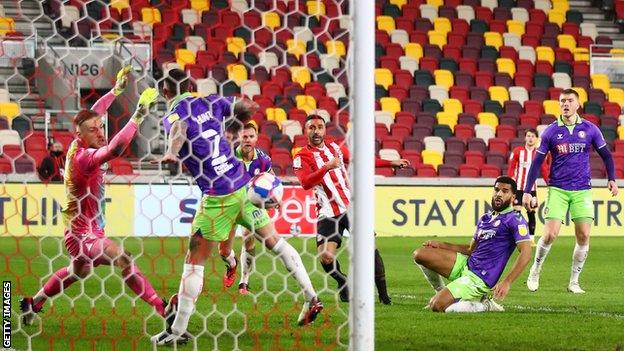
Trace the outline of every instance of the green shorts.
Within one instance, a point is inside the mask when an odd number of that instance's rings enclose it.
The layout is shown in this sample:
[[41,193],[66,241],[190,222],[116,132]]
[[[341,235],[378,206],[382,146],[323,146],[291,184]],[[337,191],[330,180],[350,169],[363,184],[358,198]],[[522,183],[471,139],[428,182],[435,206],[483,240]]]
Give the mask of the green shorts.
[[468,300],[481,300],[482,297],[489,294],[491,290],[481,278],[468,269],[468,256],[458,253],[457,252],[455,263],[449,277],[450,283],[446,286],[449,290],[455,299]]
[[573,220],[581,218],[587,218],[594,219],[594,208],[590,190],[568,191],[556,187],[548,187],[548,193],[546,202],[546,206],[544,211],[545,219],[556,219],[565,222],[568,207],[570,212],[570,218]]
[[230,233],[235,224],[239,224],[252,231],[262,228],[271,223],[270,219],[265,209],[258,208],[248,201],[247,196],[247,187],[243,187],[238,190],[230,194],[221,196],[212,196],[204,195],[201,200],[201,205],[196,214],[192,223],[192,234],[199,232],[205,239],[213,241],[223,241],[228,239]]

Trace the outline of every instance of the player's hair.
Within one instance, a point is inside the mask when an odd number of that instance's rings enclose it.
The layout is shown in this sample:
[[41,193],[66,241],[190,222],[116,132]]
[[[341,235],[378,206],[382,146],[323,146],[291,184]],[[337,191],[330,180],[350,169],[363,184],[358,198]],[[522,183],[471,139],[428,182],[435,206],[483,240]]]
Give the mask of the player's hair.
[[530,128],[526,130],[525,133],[525,137],[526,135],[526,134],[530,132],[531,133],[532,133],[536,136],[538,136],[538,133],[536,129],[534,128]]
[[252,129],[257,133],[258,131],[256,125],[254,123],[248,122],[250,123],[246,123],[243,128],[244,130],[248,129]]
[[495,184],[498,183],[509,184],[513,190],[517,189],[517,185],[516,181],[512,178],[508,176],[500,176],[496,179]]
[[321,116],[317,114],[312,114],[307,116],[304,122],[304,125],[308,123],[309,121],[314,120],[323,120],[321,121],[325,122],[324,118]]
[[577,99],[579,99],[579,95],[577,91],[573,89],[570,88],[562,90],[560,94],[563,95],[567,95],[571,94],[575,95]]
[[185,71],[176,68],[168,71],[167,75],[163,82],[164,86],[168,90],[172,92],[176,92],[179,94],[189,91],[190,81]]
[[92,110],[88,109],[84,109],[80,111],[74,116],[73,123],[75,127],[79,127],[81,124],[90,119],[96,117],[100,116],[99,115],[98,113]]

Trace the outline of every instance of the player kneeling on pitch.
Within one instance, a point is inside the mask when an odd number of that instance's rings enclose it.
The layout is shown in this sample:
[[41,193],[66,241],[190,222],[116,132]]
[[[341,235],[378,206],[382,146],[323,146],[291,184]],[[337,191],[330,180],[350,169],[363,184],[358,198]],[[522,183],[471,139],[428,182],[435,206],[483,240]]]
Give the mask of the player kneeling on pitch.
[[[519,212],[513,211],[512,204],[515,197],[516,183],[511,177],[503,176],[496,179],[491,203],[493,210],[483,215],[478,222],[476,231],[470,245],[459,245],[429,240],[413,253],[414,260],[437,293],[429,300],[429,307],[436,312],[467,312],[504,311],[503,307],[493,301],[490,296],[500,300],[504,299],[508,293],[511,285],[523,271],[531,258],[531,240],[526,221]],[[508,275],[499,283],[499,279],[516,246],[520,253]],[[441,276],[451,281],[446,287]]]

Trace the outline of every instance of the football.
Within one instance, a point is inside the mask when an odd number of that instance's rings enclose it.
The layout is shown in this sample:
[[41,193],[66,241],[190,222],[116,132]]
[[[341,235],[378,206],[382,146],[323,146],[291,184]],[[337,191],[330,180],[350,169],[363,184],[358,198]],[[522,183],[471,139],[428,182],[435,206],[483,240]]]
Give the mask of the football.
[[272,174],[264,172],[265,173],[260,173],[252,178],[249,183],[248,194],[248,199],[256,206],[262,208],[272,208],[278,206],[281,202],[284,190],[281,182],[278,177],[277,177]]

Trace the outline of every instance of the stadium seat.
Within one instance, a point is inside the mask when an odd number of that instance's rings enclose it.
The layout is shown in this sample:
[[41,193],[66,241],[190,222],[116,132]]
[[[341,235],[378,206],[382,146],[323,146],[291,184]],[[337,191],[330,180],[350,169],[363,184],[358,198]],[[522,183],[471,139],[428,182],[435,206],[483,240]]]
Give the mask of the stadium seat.
[[592,74],[591,76],[591,80],[593,88],[597,89],[601,89],[605,93],[609,91],[610,87],[609,77],[605,74]]
[[311,74],[307,67],[303,66],[291,66],[291,73],[292,81],[297,83],[302,87],[304,87],[307,83],[311,82]]
[[7,120],[9,124],[10,124],[15,117],[21,114],[21,110],[19,104],[18,104],[14,102],[0,102],[0,116],[4,116]]
[[423,163],[424,164],[430,165],[437,169],[439,165],[443,164],[443,154],[438,151],[434,150],[428,150],[426,149],[421,152]]
[[228,66],[227,64],[228,79],[233,81],[239,86],[245,81],[248,79],[248,74],[246,66],[241,64],[229,64]]
[[394,83],[393,79],[393,75],[391,71],[389,69],[383,68],[376,68],[375,71],[375,84],[381,85],[382,86],[387,90],[389,86],[393,84]]
[[246,47],[247,45],[244,39],[239,37],[230,37],[226,39],[227,49],[227,50],[233,54],[237,57],[240,57],[240,54],[246,51]]
[[293,55],[298,59],[307,52],[306,48],[306,44],[301,40],[289,39],[287,41],[287,51],[288,53]]

